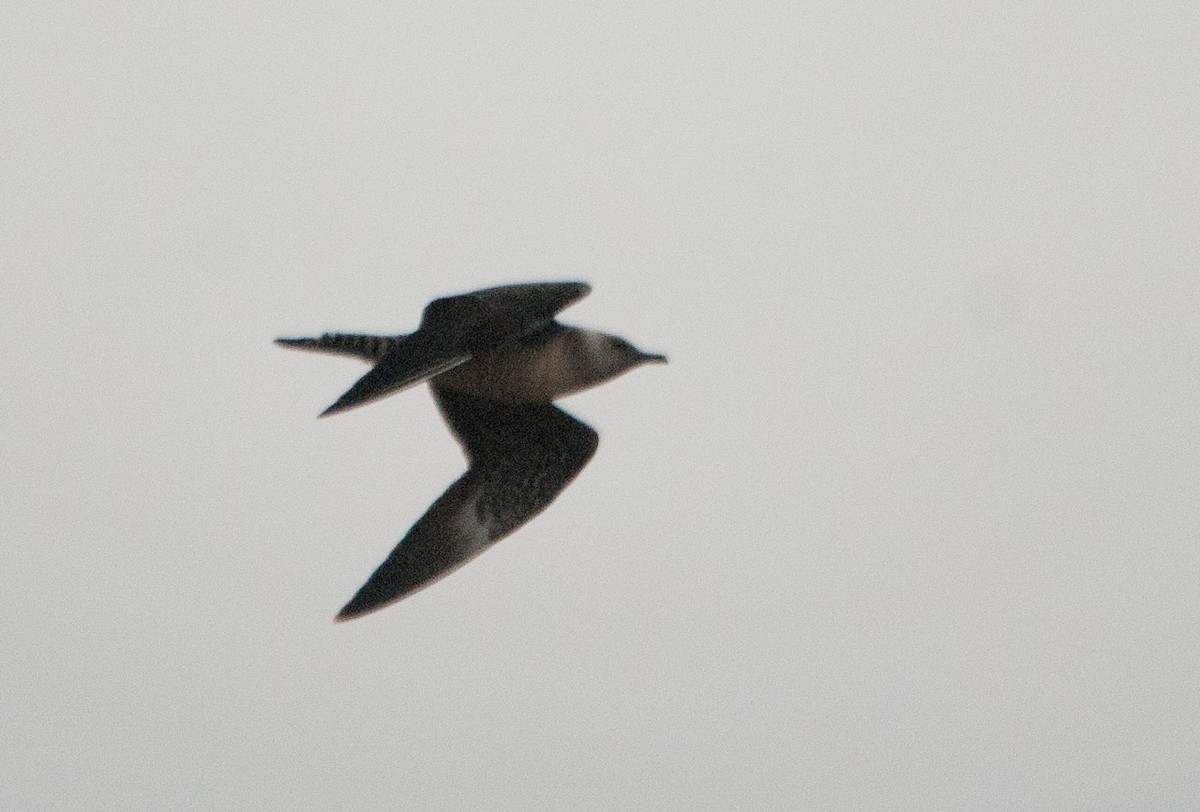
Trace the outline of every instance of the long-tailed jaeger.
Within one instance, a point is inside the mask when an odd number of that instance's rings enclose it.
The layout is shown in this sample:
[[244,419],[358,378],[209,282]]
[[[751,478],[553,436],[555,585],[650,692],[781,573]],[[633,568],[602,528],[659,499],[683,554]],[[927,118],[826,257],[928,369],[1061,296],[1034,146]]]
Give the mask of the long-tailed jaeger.
[[279,338],[276,343],[290,347],[356,357],[374,366],[320,416],[339,413],[428,380],[439,410],[465,453],[469,468],[431,506],[335,618],[349,620],[401,600],[456,570],[544,510],[586,465],[597,447],[598,435],[593,429],[553,405],[552,400],[602,383],[646,362],[666,362],[665,356],[640,351],[620,337],[559,324],[554,315],[591,292],[582,282],[510,284],[437,299],[425,307],[419,327],[414,333],[384,336],[327,332],[318,338]]

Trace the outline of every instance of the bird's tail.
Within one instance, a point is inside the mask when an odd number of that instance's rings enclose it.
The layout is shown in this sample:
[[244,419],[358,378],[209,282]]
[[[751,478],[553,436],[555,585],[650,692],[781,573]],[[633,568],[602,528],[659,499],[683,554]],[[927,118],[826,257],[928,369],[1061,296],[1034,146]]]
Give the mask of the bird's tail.
[[388,349],[407,337],[408,335],[384,336],[360,334],[324,333],[318,338],[277,338],[274,343],[283,346],[319,352],[350,356],[372,363],[376,363]]

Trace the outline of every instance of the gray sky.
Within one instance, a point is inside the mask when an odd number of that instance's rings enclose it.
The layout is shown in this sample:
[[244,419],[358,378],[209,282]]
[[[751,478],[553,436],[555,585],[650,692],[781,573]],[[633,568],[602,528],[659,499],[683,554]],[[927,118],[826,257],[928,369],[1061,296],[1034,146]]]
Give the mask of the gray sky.
[[[0,14],[0,414],[0,480],[6,556],[0,602],[0,807],[8,809],[1187,809],[1200,803],[1199,439],[1200,171],[1200,14],[1195,3],[1038,2],[987,7],[939,3],[372,4],[214,3],[183,9],[151,3],[6,4]],[[602,433],[597,457],[546,514],[450,578],[392,608],[346,625],[331,618],[464,463],[423,388],[326,421],[313,419],[365,369],[351,361],[283,352],[270,339],[325,330],[411,330],[429,298],[509,281],[580,278],[596,289],[563,319],[612,331],[672,358],[562,403]]]

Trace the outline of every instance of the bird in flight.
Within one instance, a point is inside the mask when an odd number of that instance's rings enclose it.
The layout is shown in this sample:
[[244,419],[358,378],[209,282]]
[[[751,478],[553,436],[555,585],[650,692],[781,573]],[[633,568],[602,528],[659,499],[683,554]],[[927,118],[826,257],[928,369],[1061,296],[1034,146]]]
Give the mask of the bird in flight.
[[434,502],[337,616],[338,621],[349,620],[399,601],[453,572],[544,510],[587,464],[597,447],[598,433],[554,405],[553,400],[602,383],[645,363],[666,363],[666,356],[641,351],[620,337],[560,324],[554,318],[562,309],[587,295],[591,287],[578,281],[504,285],[437,299],[426,306],[416,332],[385,336],[328,332],[316,338],[278,338],[275,343],[288,347],[351,356],[374,366],[320,416],[324,417],[354,408],[428,380],[440,412],[465,453],[469,469]]

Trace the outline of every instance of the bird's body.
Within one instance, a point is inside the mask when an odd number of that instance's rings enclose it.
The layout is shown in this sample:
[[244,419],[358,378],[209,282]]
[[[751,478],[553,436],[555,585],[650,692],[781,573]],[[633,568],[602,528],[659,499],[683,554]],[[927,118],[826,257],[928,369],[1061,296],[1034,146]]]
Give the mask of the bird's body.
[[427,306],[417,332],[392,336],[327,333],[318,338],[277,339],[284,346],[358,357],[374,366],[321,416],[345,411],[428,379],[441,413],[467,456],[469,470],[432,505],[338,616],[339,620],[351,619],[401,599],[447,575],[519,527],[549,505],[591,458],[598,440],[596,432],[550,403],[555,399],[603,382],[646,362],[665,362],[664,356],[641,352],[620,338],[556,323],[555,314],[591,291],[585,283],[566,282],[510,285],[435,300]]

